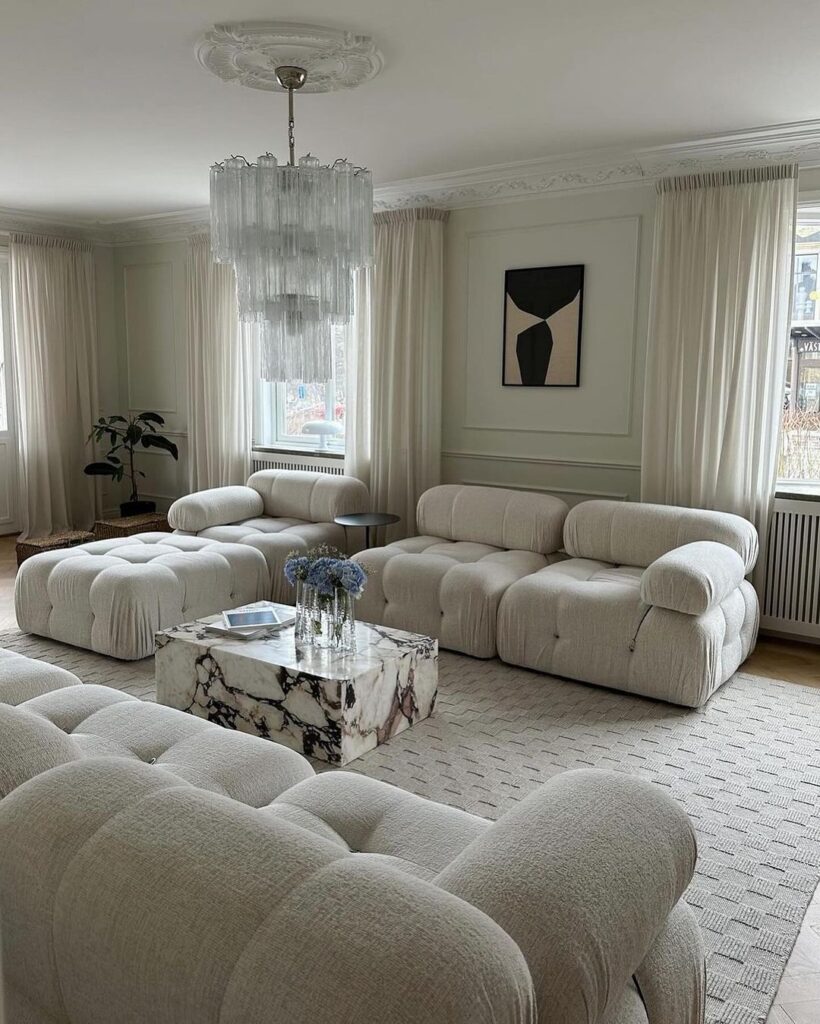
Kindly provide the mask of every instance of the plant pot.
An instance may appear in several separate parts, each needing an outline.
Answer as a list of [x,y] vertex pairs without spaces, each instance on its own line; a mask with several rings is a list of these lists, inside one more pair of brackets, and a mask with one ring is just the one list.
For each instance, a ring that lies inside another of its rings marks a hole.
[[120,504],[121,517],[128,517],[153,513],[156,511],[156,503],[152,501],[137,500],[139,501],[127,501]]

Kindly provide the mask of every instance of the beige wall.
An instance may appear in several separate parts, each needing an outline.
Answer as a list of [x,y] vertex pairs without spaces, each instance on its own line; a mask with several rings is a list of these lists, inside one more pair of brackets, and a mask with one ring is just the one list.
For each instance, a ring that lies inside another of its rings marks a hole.
[[[101,258],[98,264],[98,304],[100,351],[100,402],[102,414],[120,413],[124,415],[148,410],[160,413],[167,421],[163,432],[180,447],[179,463],[164,452],[149,450],[140,453],[138,465],[147,475],[140,485],[140,496],[156,501],[161,509],[187,490],[187,351],[186,268],[187,242],[181,241],[109,248],[107,261]],[[103,503],[109,510],[128,497],[123,488],[108,488]]]
[[[556,493],[572,502],[595,496],[638,499],[640,487],[641,426],[655,186],[649,185],[560,195],[453,211],[446,230],[442,472],[444,480],[517,486]],[[167,434],[181,447],[179,464],[163,453],[146,452],[140,462],[148,476],[142,491],[162,507],[187,490],[186,305],[186,241],[96,249],[100,354],[100,402],[102,414],[153,409],[167,418]],[[504,269],[564,263],[584,263],[585,275],[580,387],[529,389],[501,386]],[[820,169],[801,174],[801,192],[820,192]],[[104,504],[113,508],[124,496],[106,487]]]
[[[452,212],[447,228],[445,270],[444,406],[442,471],[445,481],[512,485],[556,493],[572,503],[589,497],[637,498],[639,494],[640,432],[649,289],[654,187],[645,186],[534,199]],[[580,378],[579,388],[531,388],[501,386],[504,270],[511,268],[584,263],[585,269]]]

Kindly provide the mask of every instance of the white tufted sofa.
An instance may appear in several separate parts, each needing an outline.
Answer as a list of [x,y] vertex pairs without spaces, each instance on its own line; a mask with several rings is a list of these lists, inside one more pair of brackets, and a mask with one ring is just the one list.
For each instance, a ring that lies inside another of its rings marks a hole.
[[154,634],[160,629],[267,597],[271,586],[265,556],[254,547],[158,532],[99,541],[36,555],[26,560],[19,569],[15,586],[15,608],[20,629],[125,660],[141,659],[154,653]]
[[0,897],[7,1015],[16,1024],[207,1024],[267,1024],[273,1019],[293,1024],[348,1020],[401,1024],[703,1024],[704,952],[695,916],[680,899],[696,860],[695,835],[685,812],[660,788],[624,774],[579,770],[554,777],[495,823],[425,800],[378,781],[341,771],[316,776],[307,761],[293,751],[100,686],[85,686],[59,669],[39,684],[23,658],[0,658]]
[[754,647],[758,623],[758,600],[753,586],[745,579],[758,558],[758,537],[753,525],[741,517],[724,513],[659,505],[589,500],[573,507],[564,525],[564,546],[569,558],[512,584],[501,601],[498,620],[499,654],[505,662],[688,706],[701,706],[734,672]]
[[401,628],[438,638],[443,647],[483,658],[495,657],[497,611],[502,594],[515,581],[539,570],[561,557],[562,527],[567,511],[566,503],[552,496],[492,487],[443,484],[425,491],[417,506],[417,536],[360,553],[354,557],[367,568],[371,576],[357,606],[357,616],[364,621]]
[[169,510],[168,519],[175,532],[193,535],[210,540],[244,544],[260,550],[267,561],[271,583],[270,600],[291,604],[294,600],[293,590],[284,578],[284,564],[290,552],[324,544],[351,552],[361,546],[360,531],[348,530],[334,523],[335,516],[370,511],[369,491],[360,480],[348,476],[285,470],[262,470],[251,475],[246,486],[222,487],[201,491],[177,500]]

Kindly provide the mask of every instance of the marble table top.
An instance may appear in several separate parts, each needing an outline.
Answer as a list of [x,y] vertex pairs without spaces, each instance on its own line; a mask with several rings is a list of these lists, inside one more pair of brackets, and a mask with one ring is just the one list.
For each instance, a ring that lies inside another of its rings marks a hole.
[[[294,624],[289,625],[258,639],[235,639],[207,630],[208,623],[222,623],[222,615],[218,614],[161,631],[156,638],[158,648],[175,639],[199,645],[203,650],[221,651],[287,670],[291,674],[303,674],[330,680],[349,680],[368,673],[382,664],[385,659],[413,652],[429,657],[437,653],[437,642],[430,637],[378,625],[356,622],[356,653],[336,653],[315,648],[301,649],[296,648]],[[242,609],[271,608],[283,615],[293,616],[294,608],[267,600],[244,605]]]

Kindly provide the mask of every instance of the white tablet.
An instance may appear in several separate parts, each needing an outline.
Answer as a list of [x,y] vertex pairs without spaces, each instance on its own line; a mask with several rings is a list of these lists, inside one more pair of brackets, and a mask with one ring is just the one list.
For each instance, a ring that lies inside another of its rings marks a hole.
[[270,608],[229,611],[223,612],[223,620],[226,627],[231,628],[277,626],[281,624],[282,620],[276,611]]

